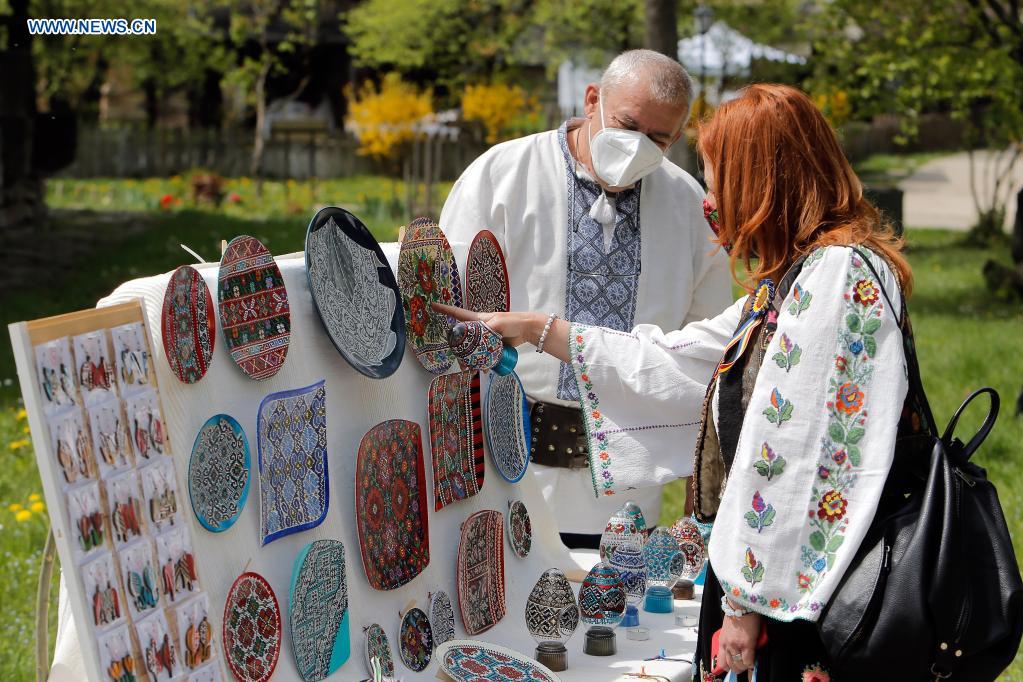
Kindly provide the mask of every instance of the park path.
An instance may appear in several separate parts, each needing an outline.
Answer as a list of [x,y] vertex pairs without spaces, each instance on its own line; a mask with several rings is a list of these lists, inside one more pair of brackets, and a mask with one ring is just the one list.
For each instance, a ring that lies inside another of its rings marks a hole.
[[[898,184],[904,192],[904,224],[913,227],[933,227],[960,230],[968,230],[976,222],[976,211],[970,190],[968,153],[961,152],[933,160],[922,165]],[[1011,226],[1015,215],[1015,194],[1023,185],[1023,160],[1017,162],[1012,182],[1013,192],[1008,207],[1006,226]],[[989,152],[978,152],[985,155]],[[982,167],[978,162],[978,169]]]

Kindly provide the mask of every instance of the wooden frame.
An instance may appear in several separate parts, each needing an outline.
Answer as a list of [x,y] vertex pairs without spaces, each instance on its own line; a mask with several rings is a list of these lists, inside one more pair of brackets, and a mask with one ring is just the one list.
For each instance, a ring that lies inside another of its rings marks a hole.
[[[49,427],[42,407],[43,403],[35,362],[35,346],[61,338],[138,322],[146,331],[146,344],[152,350],[152,339],[149,333],[142,298],[131,302],[8,325],[18,375],[50,520],[52,541],[63,567],[76,567],[76,560],[71,547],[72,529],[69,521],[66,498],[59,483],[61,477],[51,443]],[[90,679],[102,679],[101,663],[80,572],[76,570],[65,570],[64,574],[71,610],[81,646],[82,659]],[[37,680],[45,680],[49,674],[47,623],[44,619],[41,626],[37,622],[36,663]],[[52,571],[52,548],[48,538],[37,596],[37,616],[45,617],[48,610],[49,579],[43,586],[42,578],[49,575],[47,563]],[[163,413],[156,372],[150,377]],[[145,671],[145,663],[140,656],[136,656],[136,670]],[[109,515],[104,504],[104,516],[109,524]],[[133,625],[130,629],[132,640],[136,639]],[[170,449],[169,434],[164,434]]]

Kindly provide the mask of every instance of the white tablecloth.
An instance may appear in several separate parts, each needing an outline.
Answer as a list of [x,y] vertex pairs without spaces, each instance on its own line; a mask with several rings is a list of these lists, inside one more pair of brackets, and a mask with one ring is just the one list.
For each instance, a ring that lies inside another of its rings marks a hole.
[[[138,296],[144,299],[169,437],[177,471],[180,499],[189,520],[201,583],[209,595],[218,648],[224,600],[233,580],[246,569],[265,575],[278,595],[287,623],[287,596],[294,556],[308,543],[323,538],[340,539],[345,544],[353,657],[330,680],[357,680],[368,676],[362,653],[364,626],[377,622],[385,629],[397,659],[399,614],[411,601],[425,608],[429,591],[446,590],[457,610],[455,567],[460,525],[469,514],[482,509],[507,510],[508,501],[521,498],[530,512],[534,533],[533,550],[525,560],[505,549],[507,616],[479,638],[531,655],[536,645],[524,626],[525,601],[539,575],[548,567],[589,569],[595,561],[593,554],[568,552],[561,543],[539,490],[528,475],[518,484],[506,484],[488,460],[482,493],[434,513],[430,506],[431,563],[421,575],[400,589],[384,592],[371,589],[363,572],[354,514],[355,463],[358,444],[367,430],[385,419],[402,418],[418,422],[423,432],[428,489],[432,489],[427,411],[428,374],[408,350],[399,370],[387,380],[371,380],[353,371],[332,346],[312,306],[301,253],[278,258],[291,303],[292,339],[286,364],[275,377],[259,382],[250,381],[232,362],[219,332],[209,374],[196,385],[182,385],[169,370],[160,339],[160,310],[169,273],[126,283],[100,304],[119,303]],[[288,536],[260,548],[257,480],[239,521],[224,534],[207,533],[196,521],[187,501],[187,471],[191,445],[199,428],[211,415],[223,412],[236,417],[248,435],[255,465],[256,416],[260,400],[269,393],[306,386],[325,378],[327,390],[330,507],[324,522],[314,529]],[[650,641],[632,642],[619,630],[617,656],[606,658],[584,656],[582,627],[569,643],[569,669],[561,675],[564,680],[625,680],[624,673],[646,671],[676,680],[689,679],[688,663],[643,660],[665,650],[668,656],[692,658],[696,629],[676,627],[672,616],[641,612],[641,622],[652,629]],[[61,624],[51,677],[54,682],[85,679],[82,657],[65,599],[61,604]],[[290,640],[286,638],[274,680],[298,680]],[[411,673],[398,660],[397,673],[406,680],[433,679],[437,671],[436,661],[423,673]],[[197,266],[216,298],[217,263]],[[398,245],[383,245],[393,268]],[[456,616],[456,637],[466,636]],[[697,601],[683,607],[697,613]]]

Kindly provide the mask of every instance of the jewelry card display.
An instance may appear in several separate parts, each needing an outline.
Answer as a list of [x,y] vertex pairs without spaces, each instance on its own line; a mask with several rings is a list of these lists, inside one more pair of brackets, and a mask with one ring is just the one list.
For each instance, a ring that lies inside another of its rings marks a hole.
[[69,337],[63,337],[35,347],[36,368],[43,400],[43,410],[48,415],[75,405],[79,401],[75,378],[75,370]]
[[84,402],[88,406],[99,403],[116,394],[114,363],[112,359],[106,334],[102,329],[75,336],[73,340],[74,355],[77,369],[77,375]]
[[142,535],[144,524],[144,518],[142,510],[142,495],[137,472],[131,470],[110,479],[106,483],[106,490],[115,547],[119,548],[138,538]]
[[106,526],[100,498],[100,490],[98,482],[92,482],[68,491],[67,500],[68,510],[73,531],[75,552],[76,556],[81,559],[93,556],[105,547]]
[[163,458],[140,470],[140,475],[145,505],[147,512],[147,519],[155,528],[155,532],[162,531],[180,522],[176,479],[173,464],[168,458]]
[[175,679],[214,682],[222,678],[209,616],[209,598],[202,590],[189,529],[180,506],[178,479],[164,417],[145,315],[140,301],[11,325],[12,338],[44,486],[89,678],[120,682]]
[[192,671],[199,669],[212,660],[215,653],[213,645],[213,628],[209,616],[209,601],[206,595],[201,595],[177,607],[175,611],[179,640],[182,644],[180,649],[185,669]]
[[134,466],[134,459],[126,423],[119,399],[113,398],[88,409],[88,419],[91,430],[93,454],[102,477],[107,477],[112,473]]
[[197,574],[189,533],[185,527],[181,526],[156,537],[157,552],[160,571],[160,587],[169,602],[179,602],[189,597],[199,590],[199,578]]
[[134,682],[139,679],[139,672],[136,668],[136,663],[130,630],[127,625],[123,625],[103,635],[98,638],[101,671],[107,676],[103,679],[113,682]]
[[146,391],[125,399],[125,406],[135,454],[138,459],[147,460],[156,455],[162,455],[166,452],[163,419],[158,398],[154,391]]
[[149,387],[152,381],[152,365],[144,328],[142,323],[131,323],[110,329],[117,369],[117,383],[122,395],[128,395]]
[[160,606],[160,587],[156,564],[151,545],[148,541],[141,540],[119,552],[123,580],[129,597],[128,603],[131,615],[137,619],[154,611]]
[[181,665],[178,655],[178,650],[175,643],[176,635],[172,634],[166,615],[161,610],[136,623],[136,631],[139,643],[142,648],[146,669],[153,681],[169,680],[181,674]]
[[111,553],[105,551],[100,557],[82,565],[81,573],[86,596],[91,599],[93,625],[101,630],[124,622],[126,604],[120,587],[121,583]]
[[92,451],[91,440],[87,432],[83,414],[80,408],[75,407],[53,416],[50,421],[51,448],[55,455],[63,478],[62,483],[66,487],[81,483],[88,479],[94,479],[96,474],[92,462]]

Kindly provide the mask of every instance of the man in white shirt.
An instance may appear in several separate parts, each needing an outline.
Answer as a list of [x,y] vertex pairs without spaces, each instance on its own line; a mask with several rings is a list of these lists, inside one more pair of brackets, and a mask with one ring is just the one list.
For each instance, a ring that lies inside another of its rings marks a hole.
[[[585,117],[568,121],[558,129],[499,144],[475,160],[454,185],[441,214],[440,225],[455,249],[464,251],[478,232],[487,228],[497,236],[506,254],[513,310],[544,310],[568,320],[630,332],[636,324],[650,323],[668,329],[717,315],[732,301],[725,255],[716,252],[702,208],[703,191],[695,179],[664,157],[664,152],[682,138],[692,99],[692,80],[678,62],[656,52],[634,49],[613,59],[598,85],[592,83],[585,92]],[[661,486],[637,489],[613,496],[601,496],[590,469],[576,377],[570,367],[545,354],[522,353],[516,368],[531,402],[531,469],[557,519],[562,538],[571,547],[595,547],[607,518],[629,498],[638,503],[651,526],[660,515]],[[691,459],[696,430],[679,438],[679,451],[656,455]],[[660,482],[691,472],[691,463],[667,470]]]

